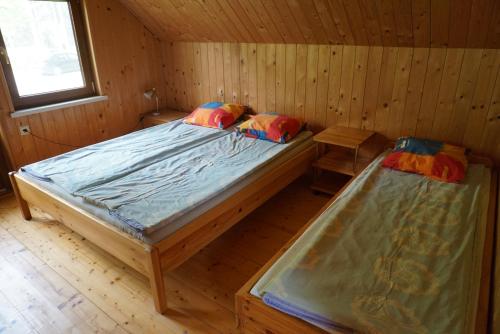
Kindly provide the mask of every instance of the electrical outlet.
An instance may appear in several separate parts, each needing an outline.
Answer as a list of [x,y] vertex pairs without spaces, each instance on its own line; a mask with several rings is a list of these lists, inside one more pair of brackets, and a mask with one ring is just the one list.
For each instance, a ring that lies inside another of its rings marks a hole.
[[19,125],[19,130],[21,135],[26,135],[30,134],[30,127],[27,125],[21,125],[20,127]]

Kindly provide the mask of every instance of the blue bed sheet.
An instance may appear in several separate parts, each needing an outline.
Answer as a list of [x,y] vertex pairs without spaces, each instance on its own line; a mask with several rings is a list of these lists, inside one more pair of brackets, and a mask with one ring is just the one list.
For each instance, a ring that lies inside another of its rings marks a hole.
[[230,131],[215,129],[184,124],[179,120],[139,131],[79,149],[26,166],[22,167],[22,171],[42,180],[52,182],[74,195],[78,191],[117,179],[154,163],[188,150],[217,138],[229,135]]
[[75,192],[76,195],[95,205],[109,209],[111,214],[139,231],[150,233],[162,225],[177,218],[193,208],[202,204],[242,180],[251,173],[272,161],[280,155],[304,140],[311,137],[311,133],[305,131],[291,142],[286,144],[280,144],[249,138],[232,131],[229,135],[221,137],[149,165],[116,179]]

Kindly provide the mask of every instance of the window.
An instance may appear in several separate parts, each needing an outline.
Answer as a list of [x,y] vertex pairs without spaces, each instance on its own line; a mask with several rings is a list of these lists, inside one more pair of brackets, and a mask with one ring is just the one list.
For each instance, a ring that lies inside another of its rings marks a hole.
[[72,100],[87,97],[94,95],[94,89],[91,66],[86,40],[80,4],[78,0],[0,0],[0,57],[14,106],[16,110]]

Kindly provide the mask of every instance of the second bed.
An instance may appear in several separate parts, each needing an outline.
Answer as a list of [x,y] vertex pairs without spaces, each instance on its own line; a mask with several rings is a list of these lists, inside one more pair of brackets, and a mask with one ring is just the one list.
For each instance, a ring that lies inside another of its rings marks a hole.
[[431,180],[418,175],[381,168],[382,155],[353,180],[323,211],[237,293],[237,311],[243,333],[310,333],[333,332],[406,333],[476,333],[485,331],[488,300],[489,272],[491,265],[491,240],[496,191],[496,174],[483,164],[470,164],[465,181],[458,185]]

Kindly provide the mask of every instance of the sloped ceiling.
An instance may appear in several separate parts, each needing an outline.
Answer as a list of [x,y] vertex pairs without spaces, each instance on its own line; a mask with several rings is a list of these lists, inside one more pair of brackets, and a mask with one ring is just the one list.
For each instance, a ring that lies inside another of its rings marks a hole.
[[500,1],[496,0],[121,0],[150,30],[166,41],[196,41],[278,43],[334,44],[433,47],[500,48]]

